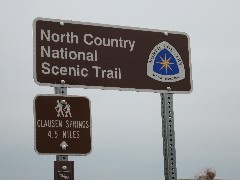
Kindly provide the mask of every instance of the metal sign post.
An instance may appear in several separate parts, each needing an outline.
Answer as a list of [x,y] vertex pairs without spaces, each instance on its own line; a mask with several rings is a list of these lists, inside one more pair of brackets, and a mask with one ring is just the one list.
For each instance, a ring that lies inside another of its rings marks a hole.
[[167,93],[161,93],[162,115],[162,128],[163,146],[164,164],[164,168],[165,180],[177,180],[177,176],[176,159],[175,140],[174,123],[173,101],[173,94]]
[[[55,94],[66,95],[67,95],[67,87],[54,87]],[[68,161],[68,155],[57,155],[56,157],[56,161]],[[63,81],[62,79],[61,84],[63,84],[64,86],[65,82],[64,79]],[[54,172],[58,170],[57,169],[55,165],[54,168]],[[56,176],[54,176],[54,179],[56,180]]]

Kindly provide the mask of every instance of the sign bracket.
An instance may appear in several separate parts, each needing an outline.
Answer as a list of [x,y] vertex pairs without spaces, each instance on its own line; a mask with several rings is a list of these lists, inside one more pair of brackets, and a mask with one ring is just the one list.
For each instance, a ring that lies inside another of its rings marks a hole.
[[176,159],[175,139],[174,125],[174,121],[173,102],[173,94],[169,93],[161,93],[161,101],[162,107],[161,111],[162,119],[162,129],[163,145],[164,165],[164,170],[165,180],[177,180],[177,176]]

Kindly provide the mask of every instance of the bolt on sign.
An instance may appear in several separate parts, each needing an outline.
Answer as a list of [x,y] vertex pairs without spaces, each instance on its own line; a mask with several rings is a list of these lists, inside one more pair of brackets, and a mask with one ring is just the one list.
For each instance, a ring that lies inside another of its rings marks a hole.
[[75,87],[124,90],[163,92],[169,92],[169,90],[174,93],[189,93],[192,89],[189,36],[185,33],[135,28],[97,24],[58,20],[52,19],[36,18],[33,23],[34,65],[34,80],[38,85],[42,85],[58,87],[62,86],[61,80],[65,81],[65,87]]
[[34,112],[35,120],[34,124],[35,128],[35,151],[39,154],[50,154],[73,155],[86,155],[90,153],[91,149],[91,122],[90,107],[90,103],[89,99],[85,97],[73,96],[47,95],[37,95],[34,100]]

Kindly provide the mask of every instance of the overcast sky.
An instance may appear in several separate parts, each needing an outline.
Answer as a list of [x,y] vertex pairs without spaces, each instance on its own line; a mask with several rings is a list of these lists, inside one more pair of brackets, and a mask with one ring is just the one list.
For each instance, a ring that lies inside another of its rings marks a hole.
[[[190,37],[193,90],[192,94],[174,94],[175,131],[177,166],[178,178],[190,178],[206,167],[211,167],[216,170],[218,178],[233,180],[240,180],[240,145],[239,136],[240,98],[239,94],[240,88],[239,78],[240,56],[239,50],[240,34],[240,0],[171,0],[167,1],[159,0],[89,0],[59,1],[43,0],[39,1],[15,0],[0,0],[0,81],[1,85],[0,106],[0,157],[1,161],[0,172],[0,180],[32,180],[53,179],[53,163],[56,155],[38,155],[34,150],[34,133],[33,100],[37,94],[54,94],[53,87],[39,86],[34,83],[33,76],[33,49],[32,22],[37,17],[79,21],[164,30],[187,32]],[[160,93],[72,88],[67,90],[69,95],[87,96],[91,100],[92,128],[92,153],[86,157],[70,156],[69,160],[75,161],[75,179],[98,180],[164,180],[163,167],[161,103]]]

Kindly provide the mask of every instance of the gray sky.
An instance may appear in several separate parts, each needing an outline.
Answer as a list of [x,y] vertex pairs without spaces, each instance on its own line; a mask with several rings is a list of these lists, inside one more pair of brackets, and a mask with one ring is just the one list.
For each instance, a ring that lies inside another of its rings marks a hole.
[[[175,0],[166,1],[160,0],[121,0],[85,1],[81,0],[67,1],[60,0],[56,1],[44,0],[40,1],[14,0],[0,0],[0,80],[1,84],[0,123],[0,138],[1,142],[0,157],[2,163],[0,167],[0,179],[8,180],[17,179],[32,180],[53,179],[53,167],[54,155],[37,155],[34,150],[33,101],[36,94],[54,94],[53,87],[44,87],[36,85],[33,80],[33,55],[32,22],[37,17],[79,21],[97,23],[145,28],[185,32],[190,36],[193,89],[192,94],[174,94],[175,129],[178,178],[188,178],[192,177],[206,167],[216,168],[218,178],[236,180],[240,179],[240,143],[239,139],[240,95],[239,71],[240,13],[240,1],[234,0],[203,0],[199,1]],[[75,179],[101,180],[155,180],[164,179],[163,168],[161,109],[160,95],[158,93],[130,92],[106,90],[72,88],[67,91],[69,95],[87,96],[91,101],[93,147],[92,152],[88,157],[70,156],[69,160],[75,161]]]

